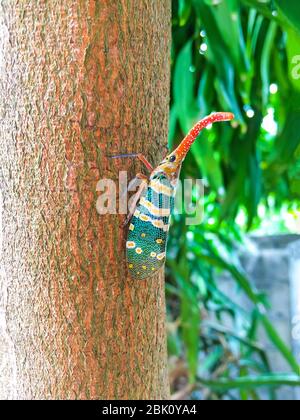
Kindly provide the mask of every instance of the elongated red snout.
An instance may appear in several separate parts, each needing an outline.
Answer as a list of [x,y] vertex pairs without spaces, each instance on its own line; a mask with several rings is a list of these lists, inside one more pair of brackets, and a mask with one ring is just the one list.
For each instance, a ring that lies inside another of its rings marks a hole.
[[210,115],[204,118],[195,125],[188,134],[182,141],[179,146],[175,149],[174,153],[182,160],[185,157],[191,146],[198,136],[201,131],[208,126],[216,122],[225,121],[229,121],[235,118],[233,113],[227,112],[218,112]]

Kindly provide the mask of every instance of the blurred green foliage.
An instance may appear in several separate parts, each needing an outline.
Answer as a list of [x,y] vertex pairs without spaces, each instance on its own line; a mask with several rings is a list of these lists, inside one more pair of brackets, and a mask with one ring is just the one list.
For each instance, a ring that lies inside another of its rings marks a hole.
[[[299,385],[299,367],[290,350],[281,339],[266,315],[268,306],[267,297],[256,292],[240,265],[237,250],[237,243],[242,243],[244,231],[259,226],[258,205],[279,209],[284,203],[290,211],[299,207],[300,183],[300,10],[298,0],[242,0],[173,0],[172,85],[169,144],[174,148],[197,120],[213,111],[232,111],[236,117],[235,122],[218,124],[202,133],[188,155],[181,172],[181,178],[203,178],[205,186],[204,222],[196,226],[186,226],[184,216],[176,215],[170,231],[167,292],[169,315],[169,352],[177,370],[180,364],[186,367],[190,386],[200,398],[236,398],[238,389],[240,399],[259,399],[258,386],[268,387],[270,400],[276,398],[276,388],[282,384]],[[290,365],[290,373],[279,375],[272,372],[267,355],[257,340],[257,330],[263,327],[269,339]],[[217,277],[222,270],[231,274],[240,290],[252,304],[252,310],[247,311],[223,293],[218,286]],[[244,214],[244,226],[237,222],[237,215]]]

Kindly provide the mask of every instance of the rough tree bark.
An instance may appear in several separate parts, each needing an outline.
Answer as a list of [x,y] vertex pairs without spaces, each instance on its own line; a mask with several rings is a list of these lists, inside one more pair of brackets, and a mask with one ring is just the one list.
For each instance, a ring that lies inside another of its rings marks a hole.
[[134,168],[131,162],[110,161],[105,157],[112,152],[140,151],[156,163],[165,152],[168,109],[170,25],[170,0],[82,0],[20,1],[2,0],[0,7],[0,155],[2,206],[2,263],[0,289],[0,398],[51,399],[75,398],[80,399],[137,399],[166,398],[168,394],[166,354],[164,285],[162,274],[146,282],[134,282],[127,278],[124,268],[124,232],[119,227],[120,215],[98,216],[95,207],[97,198],[96,183],[103,177],[118,179],[118,170],[129,170],[132,177]]

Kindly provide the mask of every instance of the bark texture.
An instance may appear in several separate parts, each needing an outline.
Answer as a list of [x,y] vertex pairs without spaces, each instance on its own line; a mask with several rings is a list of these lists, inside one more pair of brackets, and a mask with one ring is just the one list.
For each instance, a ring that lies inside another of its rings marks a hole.
[[2,230],[0,300],[0,397],[21,399],[130,399],[162,399],[168,396],[166,353],[164,287],[162,274],[146,282],[134,282],[126,277],[124,258],[124,232],[119,227],[120,217],[116,215],[99,216],[96,211],[97,181],[104,177],[118,180],[118,170],[128,170],[132,177],[135,169],[130,161],[112,161],[105,157],[113,152],[142,152],[155,164],[163,156],[166,146],[169,93],[170,0],[50,0],[3,0],[0,6],[0,156],[2,207]]

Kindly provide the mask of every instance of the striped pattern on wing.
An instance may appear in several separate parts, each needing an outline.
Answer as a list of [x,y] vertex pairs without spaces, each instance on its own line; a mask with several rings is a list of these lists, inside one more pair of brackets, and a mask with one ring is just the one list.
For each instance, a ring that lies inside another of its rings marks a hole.
[[128,268],[132,277],[136,279],[143,279],[151,276],[164,265],[165,261],[167,239],[169,227],[169,219],[174,206],[174,189],[165,175],[159,174],[150,179],[148,187],[142,195],[130,223],[126,245]]

